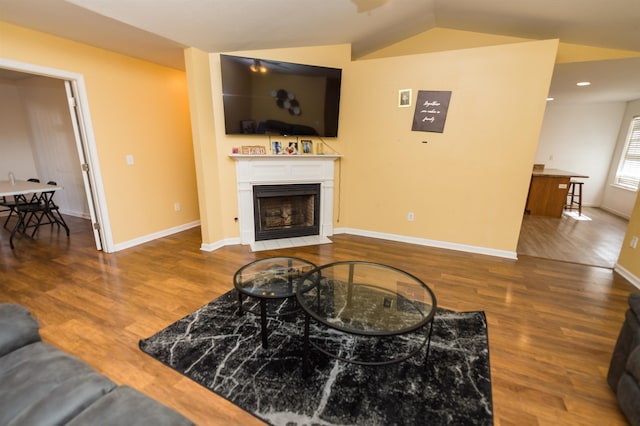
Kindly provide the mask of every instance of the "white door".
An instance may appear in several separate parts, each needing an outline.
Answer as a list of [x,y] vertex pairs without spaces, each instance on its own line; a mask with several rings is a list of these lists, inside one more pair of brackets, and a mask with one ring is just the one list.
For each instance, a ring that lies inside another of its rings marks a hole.
[[94,236],[97,250],[102,250],[103,246],[103,239],[101,222],[97,214],[98,210],[95,203],[97,196],[93,182],[92,171],[87,160],[86,153],[88,149],[86,144],[87,138],[85,134],[85,124],[83,120],[82,111],[78,104],[79,100],[77,87],[75,81],[69,81],[65,80],[65,86],[74,134],[80,162],[89,211]]

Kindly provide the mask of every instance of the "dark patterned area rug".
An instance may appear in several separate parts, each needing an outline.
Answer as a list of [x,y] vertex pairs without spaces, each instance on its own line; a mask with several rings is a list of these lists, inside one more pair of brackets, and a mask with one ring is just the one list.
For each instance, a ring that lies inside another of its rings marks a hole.
[[[425,364],[426,346],[418,355],[398,364],[383,366],[362,366],[332,359],[312,349],[307,377],[302,372],[303,322],[302,315],[268,318],[269,348],[264,350],[261,345],[259,317],[248,312],[238,318],[236,291],[232,290],[151,337],[140,341],[140,347],[143,351],[263,420],[273,425],[476,425],[493,425],[493,414],[486,319],[483,312],[459,313],[439,308],[435,317],[429,355]],[[367,346],[353,337],[317,328],[312,323],[311,335],[333,342],[343,353]],[[398,345],[371,343],[368,351],[396,351],[405,349],[404,343],[424,339],[424,330],[414,336],[408,335]],[[255,302],[248,301],[246,308],[255,308]],[[274,309],[287,309],[286,302]]]

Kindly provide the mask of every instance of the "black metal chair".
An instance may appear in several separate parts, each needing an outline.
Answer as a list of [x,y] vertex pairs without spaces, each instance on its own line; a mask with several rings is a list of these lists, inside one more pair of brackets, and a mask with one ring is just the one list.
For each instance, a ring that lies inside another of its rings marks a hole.
[[34,194],[29,198],[23,194],[15,195],[14,197],[15,204],[13,208],[13,211],[17,217],[17,221],[11,232],[10,239],[10,245],[13,250],[14,248],[13,239],[18,232],[25,233],[28,228],[33,227],[37,227],[35,223],[32,223],[35,213],[41,208],[40,199],[38,195]]
[[[52,229],[54,224],[55,225],[64,227],[68,237],[70,233],[69,229],[62,215],[59,210],[59,206],[53,201],[55,190],[43,191],[38,198],[38,206],[34,206],[28,222],[35,220],[34,229],[31,236],[33,237],[41,225],[51,224]],[[58,184],[54,181],[48,181],[48,185],[56,186]]]
[[[32,239],[38,231],[41,225],[51,224],[52,229],[54,224],[65,228],[66,236],[70,236],[70,231],[64,219],[59,210],[59,206],[52,200],[56,189],[48,191],[43,191],[39,194],[33,194],[31,199],[24,195],[19,195],[15,196],[15,202],[14,211],[18,217],[18,221],[12,230],[10,238],[10,245],[12,249],[14,248],[13,239],[18,232],[26,233],[29,228],[33,228],[31,235]],[[49,180],[48,185],[56,186],[57,183]]]
[[[10,200],[8,197],[2,197],[2,200],[0,202],[0,206],[7,208],[4,211],[8,210],[9,212],[2,227],[6,229],[10,219],[13,215],[17,213],[16,208],[18,204],[17,196],[13,196],[13,199]],[[37,178],[31,178],[27,181],[39,183],[41,181]],[[37,193],[33,195],[29,201],[29,202],[33,200],[34,197],[38,197]],[[27,198],[24,196],[24,202],[27,202]]]

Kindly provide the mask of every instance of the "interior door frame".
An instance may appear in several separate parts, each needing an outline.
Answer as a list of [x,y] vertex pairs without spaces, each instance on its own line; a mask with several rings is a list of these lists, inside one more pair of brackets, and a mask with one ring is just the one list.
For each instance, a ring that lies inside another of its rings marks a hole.
[[76,137],[76,145],[79,151],[84,152],[84,160],[88,166],[87,177],[90,181],[89,188],[85,186],[89,183],[84,179],[86,194],[90,197],[87,201],[95,207],[95,220],[98,225],[97,233],[94,234],[96,239],[96,247],[108,253],[115,251],[108,212],[106,198],[103,185],[91,117],[88,105],[88,98],[83,75],[67,71],[6,59],[0,57],[0,68],[69,81],[74,89],[76,107],[82,119],[78,120],[70,111],[71,118],[79,127],[80,137]]

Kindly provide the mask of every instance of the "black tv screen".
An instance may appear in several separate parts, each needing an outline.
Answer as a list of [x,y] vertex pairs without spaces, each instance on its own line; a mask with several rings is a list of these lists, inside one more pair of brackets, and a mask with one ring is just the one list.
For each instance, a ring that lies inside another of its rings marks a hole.
[[342,69],[315,66],[255,58],[221,55],[221,74],[226,134],[258,134],[304,136],[336,137],[338,133],[338,123]]

